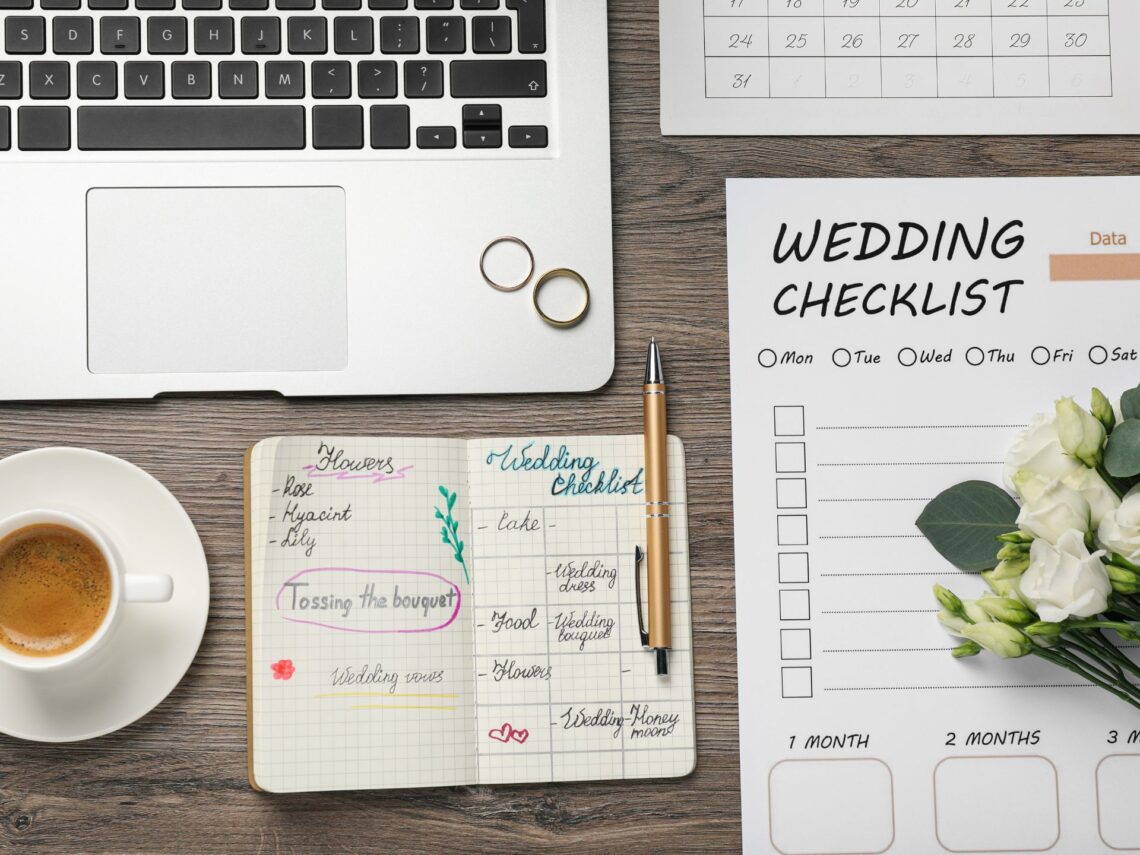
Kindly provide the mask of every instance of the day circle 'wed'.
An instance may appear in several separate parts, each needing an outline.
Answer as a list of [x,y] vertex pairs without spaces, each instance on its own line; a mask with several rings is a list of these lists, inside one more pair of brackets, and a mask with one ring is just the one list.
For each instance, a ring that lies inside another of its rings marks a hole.
[[777,359],[777,354],[771,349],[766,348],[760,351],[757,358],[759,363],[762,367],[769,368],[775,366]]
[[838,367],[846,367],[851,363],[852,355],[848,349],[844,348],[838,348],[833,352],[832,357],[833,363]]
[[1106,348],[1100,345],[1096,345],[1089,349],[1089,359],[1093,364],[1102,365],[1108,360],[1108,352]]
[[917,362],[918,357],[916,351],[912,348],[906,347],[899,350],[897,357],[900,364],[905,367],[909,367],[914,366]]
[[970,348],[966,352],[966,359],[969,365],[974,366],[981,365],[985,357],[984,351],[980,348],[975,346]]
[[1036,346],[1031,353],[1031,357],[1034,364],[1041,366],[1046,365],[1050,362],[1051,354],[1049,349],[1043,346]]

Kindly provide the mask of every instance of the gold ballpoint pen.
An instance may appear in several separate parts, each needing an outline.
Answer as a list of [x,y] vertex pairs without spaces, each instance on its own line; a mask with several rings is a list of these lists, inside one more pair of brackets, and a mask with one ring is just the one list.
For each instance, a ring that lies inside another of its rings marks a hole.
[[656,650],[657,675],[668,675],[668,651],[671,646],[671,613],[669,537],[670,505],[668,498],[668,447],[666,390],[659,349],[653,338],[649,346],[644,389],[644,437],[646,480],[646,512],[648,579],[648,646]]

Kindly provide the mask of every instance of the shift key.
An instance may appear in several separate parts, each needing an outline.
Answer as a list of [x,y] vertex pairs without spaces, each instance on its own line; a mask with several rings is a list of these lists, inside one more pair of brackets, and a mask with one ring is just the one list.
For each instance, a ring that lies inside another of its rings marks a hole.
[[450,63],[451,85],[451,96],[455,98],[542,98],[547,96],[547,63],[543,60],[457,60]]

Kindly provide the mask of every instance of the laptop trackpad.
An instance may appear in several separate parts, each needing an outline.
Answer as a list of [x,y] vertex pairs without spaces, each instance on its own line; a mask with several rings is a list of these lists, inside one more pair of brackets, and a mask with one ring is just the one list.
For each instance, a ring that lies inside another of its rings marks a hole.
[[348,363],[345,195],[340,187],[304,188],[176,188],[92,189],[87,196],[88,296],[88,363],[90,372],[104,374],[327,371],[344,369]]

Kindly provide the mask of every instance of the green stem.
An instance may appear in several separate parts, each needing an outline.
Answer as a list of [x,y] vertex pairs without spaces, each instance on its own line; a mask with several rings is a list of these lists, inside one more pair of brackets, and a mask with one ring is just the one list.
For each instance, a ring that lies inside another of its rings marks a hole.
[[1140,697],[1116,687],[1088,672],[1083,668],[1051,650],[1039,647],[1035,647],[1030,653],[1066,669],[1078,676],[1102,688],[1140,710]]
[[1127,492],[1118,483],[1114,476],[1110,475],[1102,463],[1099,463],[1096,468],[1097,472],[1118,498],[1122,499]]
[[1107,638],[1100,632],[1088,633],[1088,638],[1095,644],[1099,646],[1108,656],[1113,661],[1123,668],[1140,677],[1140,667],[1133,660],[1123,653]]
[[1122,667],[1112,656],[1106,656],[1106,651],[1092,643],[1089,637],[1078,633],[1068,636],[1069,642],[1082,650],[1087,657],[1097,663],[1098,667],[1119,683],[1126,680]]
[[1071,645],[1063,641],[1057,647],[1053,648],[1055,652],[1079,665],[1088,671],[1095,674],[1101,678],[1118,686],[1122,682],[1126,682],[1119,668],[1113,667],[1110,671],[1110,666],[1106,665],[1098,652],[1090,652],[1086,649],[1080,648],[1087,658],[1082,658]]

